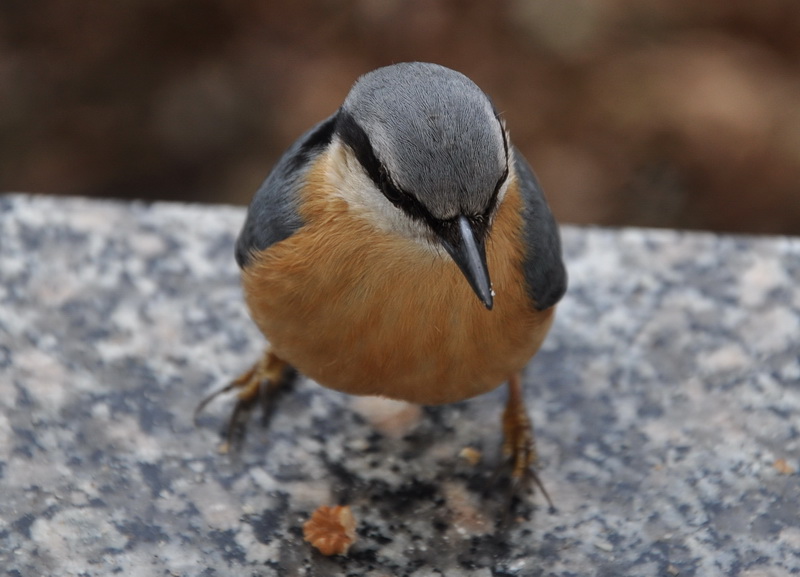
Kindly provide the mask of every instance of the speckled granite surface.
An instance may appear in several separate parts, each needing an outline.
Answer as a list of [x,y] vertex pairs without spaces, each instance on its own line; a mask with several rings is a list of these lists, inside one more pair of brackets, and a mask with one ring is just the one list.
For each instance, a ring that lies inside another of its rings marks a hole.
[[[503,390],[461,404],[425,411],[417,424],[393,429],[371,415],[366,405],[303,380],[285,399],[269,431],[254,425],[239,460],[217,454],[218,434],[231,405],[215,401],[194,428],[191,414],[200,397],[253,363],[264,343],[243,307],[231,247],[244,213],[234,208],[102,203],[83,200],[0,196],[0,569],[4,575],[247,575],[454,576],[557,575],[776,576],[800,573],[800,473],[800,341],[800,239],[738,238],[664,231],[563,229],[572,285],[543,351],[528,368],[526,393],[539,438],[543,478],[559,510],[551,515],[538,495],[507,525],[498,522],[505,500],[499,488],[482,495],[496,463]],[[302,523],[317,505],[349,502],[357,518],[359,539],[347,558],[324,558],[302,541]],[[468,445],[485,456],[476,466],[458,455]]]

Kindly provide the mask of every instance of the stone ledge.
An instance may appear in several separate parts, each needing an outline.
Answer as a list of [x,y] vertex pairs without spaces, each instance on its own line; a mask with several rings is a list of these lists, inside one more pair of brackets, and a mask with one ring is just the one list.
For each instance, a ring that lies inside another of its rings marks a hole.
[[[800,239],[739,237],[657,230],[563,228],[571,286],[548,341],[527,372],[527,400],[538,434],[543,478],[559,510],[551,515],[537,495],[509,526],[496,527],[505,500],[500,487],[483,494],[497,460],[503,391],[459,404],[428,410],[414,427],[399,434],[377,431],[364,403],[304,381],[285,399],[268,432],[254,425],[239,460],[217,455],[218,433],[230,406],[216,401],[195,429],[191,414],[200,397],[249,365],[259,354],[264,341],[249,320],[241,298],[232,247],[244,210],[230,207],[105,202],[8,194],[0,199],[0,511],[0,564],[8,575],[349,575],[353,576],[628,575],[789,575],[800,567],[800,457]],[[318,504],[350,503],[358,521],[359,540],[346,558],[324,558],[302,541],[301,525]],[[458,455],[465,446],[477,449],[484,457],[476,466]]]

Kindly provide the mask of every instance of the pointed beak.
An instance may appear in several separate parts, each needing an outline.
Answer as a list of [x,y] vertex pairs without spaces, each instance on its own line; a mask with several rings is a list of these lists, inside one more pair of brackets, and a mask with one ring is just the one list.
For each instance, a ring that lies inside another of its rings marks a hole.
[[485,245],[483,235],[476,233],[474,226],[464,215],[458,217],[454,227],[448,231],[448,235],[440,237],[442,244],[468,281],[472,289],[489,311],[493,308],[493,291],[486,261]]

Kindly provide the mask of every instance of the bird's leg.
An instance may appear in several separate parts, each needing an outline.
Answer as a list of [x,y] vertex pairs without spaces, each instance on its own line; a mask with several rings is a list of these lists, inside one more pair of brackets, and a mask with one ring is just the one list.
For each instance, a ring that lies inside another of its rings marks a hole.
[[248,419],[255,405],[260,402],[262,410],[262,424],[267,425],[273,413],[276,397],[293,382],[296,372],[293,367],[281,359],[267,348],[261,358],[252,367],[225,386],[211,393],[200,402],[194,413],[195,421],[200,412],[214,399],[220,395],[238,389],[237,400],[226,427],[226,441],[220,448],[220,452],[227,452],[232,448],[237,451],[243,443]]
[[552,509],[553,504],[535,469],[537,458],[534,431],[524,403],[520,374],[515,374],[509,379],[508,388],[508,398],[502,419],[504,436],[503,453],[511,467],[512,498],[520,489],[525,489],[532,482],[540,489]]

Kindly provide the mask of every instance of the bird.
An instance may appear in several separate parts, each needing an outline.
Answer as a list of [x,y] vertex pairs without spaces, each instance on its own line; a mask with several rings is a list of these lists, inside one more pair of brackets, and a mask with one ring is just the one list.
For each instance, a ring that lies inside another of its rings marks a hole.
[[197,413],[220,393],[236,391],[237,399],[228,426],[229,443],[259,401],[267,414],[274,406],[274,398],[299,373],[328,388],[354,395],[373,395],[426,406],[453,403],[484,394],[508,382],[508,396],[502,418],[503,454],[515,487],[535,483],[550,500],[536,472],[537,455],[532,425],[524,401],[521,372],[539,349],[553,322],[555,309],[568,287],[559,229],[535,174],[519,150],[512,145],[505,122],[488,96],[464,74],[434,63],[404,62],[376,69],[358,78],[337,111],[308,130],[283,154],[251,201],[234,250],[249,315],[269,342],[262,357],[246,372],[201,401]]

